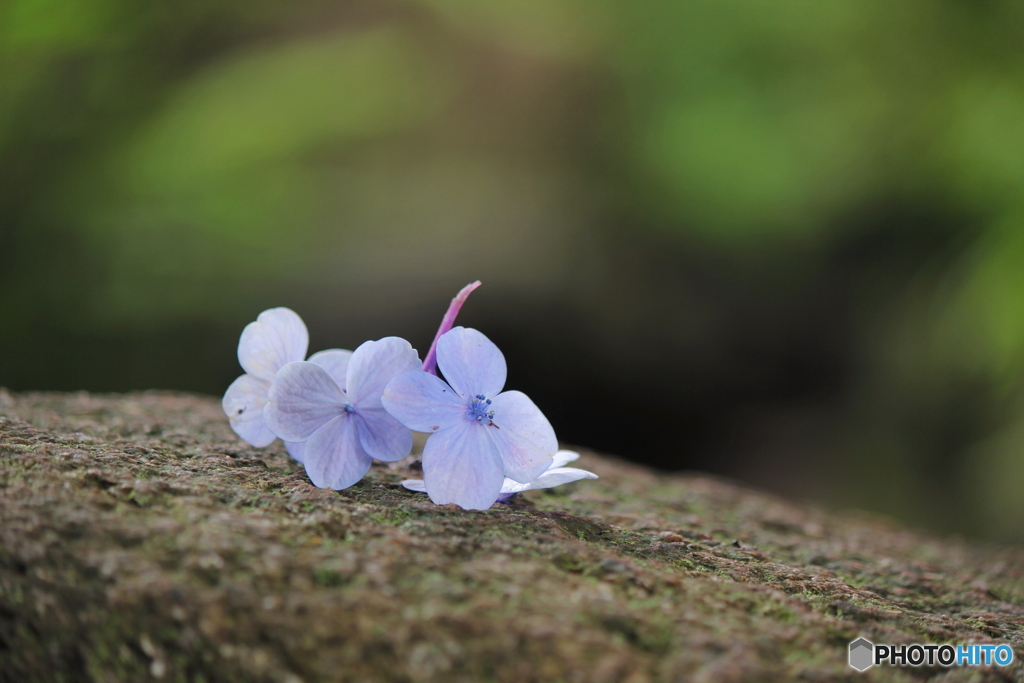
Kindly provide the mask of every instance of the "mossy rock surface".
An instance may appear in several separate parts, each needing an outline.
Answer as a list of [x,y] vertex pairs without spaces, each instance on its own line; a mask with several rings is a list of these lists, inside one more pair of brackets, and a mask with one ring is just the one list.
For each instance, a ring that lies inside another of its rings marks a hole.
[[[160,392],[110,396],[81,394],[0,394],[0,682],[242,681],[290,683],[325,681],[568,682],[871,680],[1012,681],[1024,678],[1024,550],[983,546],[916,533],[880,519],[830,514],[706,476],[664,474],[585,451],[578,464],[601,476],[480,512],[433,506],[424,495],[405,491],[397,482],[418,474],[415,456],[394,465],[375,464],[365,481],[343,492],[316,489],[279,443],[253,450],[233,435],[215,399]],[[877,643],[1008,643],[1016,653],[1011,667],[875,667],[861,674],[846,665],[847,644],[861,635]]]

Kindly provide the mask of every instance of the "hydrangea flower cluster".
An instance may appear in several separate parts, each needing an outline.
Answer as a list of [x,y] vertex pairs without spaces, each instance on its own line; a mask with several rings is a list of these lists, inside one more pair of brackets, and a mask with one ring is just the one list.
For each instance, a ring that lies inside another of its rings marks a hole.
[[266,310],[242,332],[237,355],[245,373],[229,386],[222,405],[236,434],[255,447],[267,446],[280,436],[293,458],[303,463],[310,480],[318,487],[340,490],[359,482],[374,461],[395,462],[411,454],[413,431],[430,433],[422,455],[424,479],[402,482],[408,489],[426,492],[435,504],[453,503],[465,509],[483,510],[522,491],[546,488],[585,478],[597,478],[593,473],[563,466],[580,456],[570,451],[559,451],[553,428],[538,407],[521,391],[504,391],[507,363],[497,346],[477,330],[452,326],[464,301],[480,283],[475,281],[453,299],[423,364],[408,341],[394,336],[363,343],[354,351],[331,349],[303,359],[308,346],[308,331],[299,316],[286,307]]

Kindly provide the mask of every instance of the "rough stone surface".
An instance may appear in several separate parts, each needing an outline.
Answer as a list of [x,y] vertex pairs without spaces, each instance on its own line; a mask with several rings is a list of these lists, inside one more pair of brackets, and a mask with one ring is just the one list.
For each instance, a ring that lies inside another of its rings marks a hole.
[[[0,392],[0,681],[111,681],[373,681],[518,682],[850,680],[1012,681],[1024,675],[1024,551],[929,537],[874,518],[832,515],[705,476],[670,476],[584,451],[580,464],[602,476],[477,513],[437,506],[396,484],[418,471],[415,457],[394,465],[376,464],[365,481],[343,492],[316,489],[279,444],[256,450],[235,439],[215,399],[164,393],[112,396]],[[1010,643],[1016,654],[1011,668],[874,667],[860,674],[846,664],[848,642],[862,636],[876,643]]]

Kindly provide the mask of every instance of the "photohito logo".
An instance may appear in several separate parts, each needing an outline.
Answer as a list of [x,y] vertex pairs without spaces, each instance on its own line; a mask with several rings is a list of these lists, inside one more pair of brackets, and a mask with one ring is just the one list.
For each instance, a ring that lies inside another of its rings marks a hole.
[[864,671],[875,665],[905,666],[938,665],[943,667],[962,666],[1007,666],[1014,661],[1014,651],[1007,645],[953,645],[949,644],[937,645],[932,644],[890,645],[876,645],[864,638],[859,638],[849,644],[849,665],[859,671]]
[[873,665],[873,655],[874,645],[869,641],[863,638],[859,638],[849,644],[849,665],[859,671],[864,671]]

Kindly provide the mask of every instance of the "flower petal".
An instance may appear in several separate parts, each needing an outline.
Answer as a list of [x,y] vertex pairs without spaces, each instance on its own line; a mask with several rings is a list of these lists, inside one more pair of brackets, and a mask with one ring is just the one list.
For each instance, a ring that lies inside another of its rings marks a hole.
[[504,475],[521,483],[528,483],[537,478],[548,469],[558,448],[557,440],[553,428],[540,410],[525,394],[517,391],[509,391],[494,397],[491,407],[494,412],[493,427],[487,429],[487,433],[496,445],[504,463]]
[[331,420],[315,431],[306,442],[304,465],[307,473],[313,484],[321,488],[340,490],[356,484],[364,476],[371,466],[372,459],[363,449],[359,441],[355,420],[349,414],[343,414]]
[[410,429],[422,432],[434,432],[447,429],[466,417],[469,405],[445,382],[432,374],[419,370],[415,370],[398,375],[388,384],[382,397],[382,406],[396,419]]
[[506,381],[507,367],[504,357],[496,345],[480,332],[471,328],[455,327],[439,338],[437,346],[437,358],[438,366],[447,381],[464,399],[469,400],[478,395],[492,398],[500,393]]
[[561,467],[550,469],[533,481],[525,484],[506,478],[501,489],[502,494],[518,493],[524,491],[552,488],[567,483],[583,479],[597,479],[598,475],[582,469]]
[[410,479],[401,481],[402,486],[409,490],[422,493],[426,493],[426,488],[424,480],[414,479]]
[[222,407],[235,433],[245,441],[256,447],[265,447],[277,438],[266,424],[263,417],[264,407],[267,403],[270,382],[258,379],[248,374],[243,374],[230,385],[222,400]]
[[301,463],[304,463],[304,455],[306,446],[306,442],[284,442],[287,451],[293,459]]
[[497,500],[504,479],[502,461],[493,443],[486,435],[487,428],[476,422],[462,421],[450,428],[434,434],[427,439],[423,454],[423,464],[425,484],[430,499],[436,504],[454,503],[467,510],[486,510]]
[[301,361],[287,364],[279,371],[270,387],[269,400],[264,411],[264,418],[272,431],[286,441],[304,441],[327,421],[344,412],[344,404],[348,401],[341,389],[324,368],[311,362]]
[[339,349],[331,349],[318,352],[309,357],[306,361],[314,363],[324,368],[343,390],[345,389],[347,380],[347,368],[353,352],[351,351]]
[[394,462],[407,456],[411,451],[413,443],[411,431],[388,413],[384,408],[359,408],[355,414],[360,443],[365,451],[373,458],[387,462]]
[[261,379],[271,381],[279,370],[287,363],[304,360],[308,345],[308,333],[306,327],[300,317],[290,309],[281,307],[267,310],[260,313],[256,321],[248,324],[244,329],[239,342],[238,351],[238,359],[245,372]]
[[558,450],[554,455],[552,463],[549,465],[548,472],[552,469],[564,467],[567,463],[572,462],[580,458],[580,454],[576,452],[567,450]]
[[402,373],[420,368],[420,360],[417,353],[406,340],[396,337],[387,337],[380,340],[365,342],[354,351],[347,370],[347,380],[345,387],[351,400],[357,407],[366,408],[378,407],[382,405],[380,399],[388,383],[396,376]]

